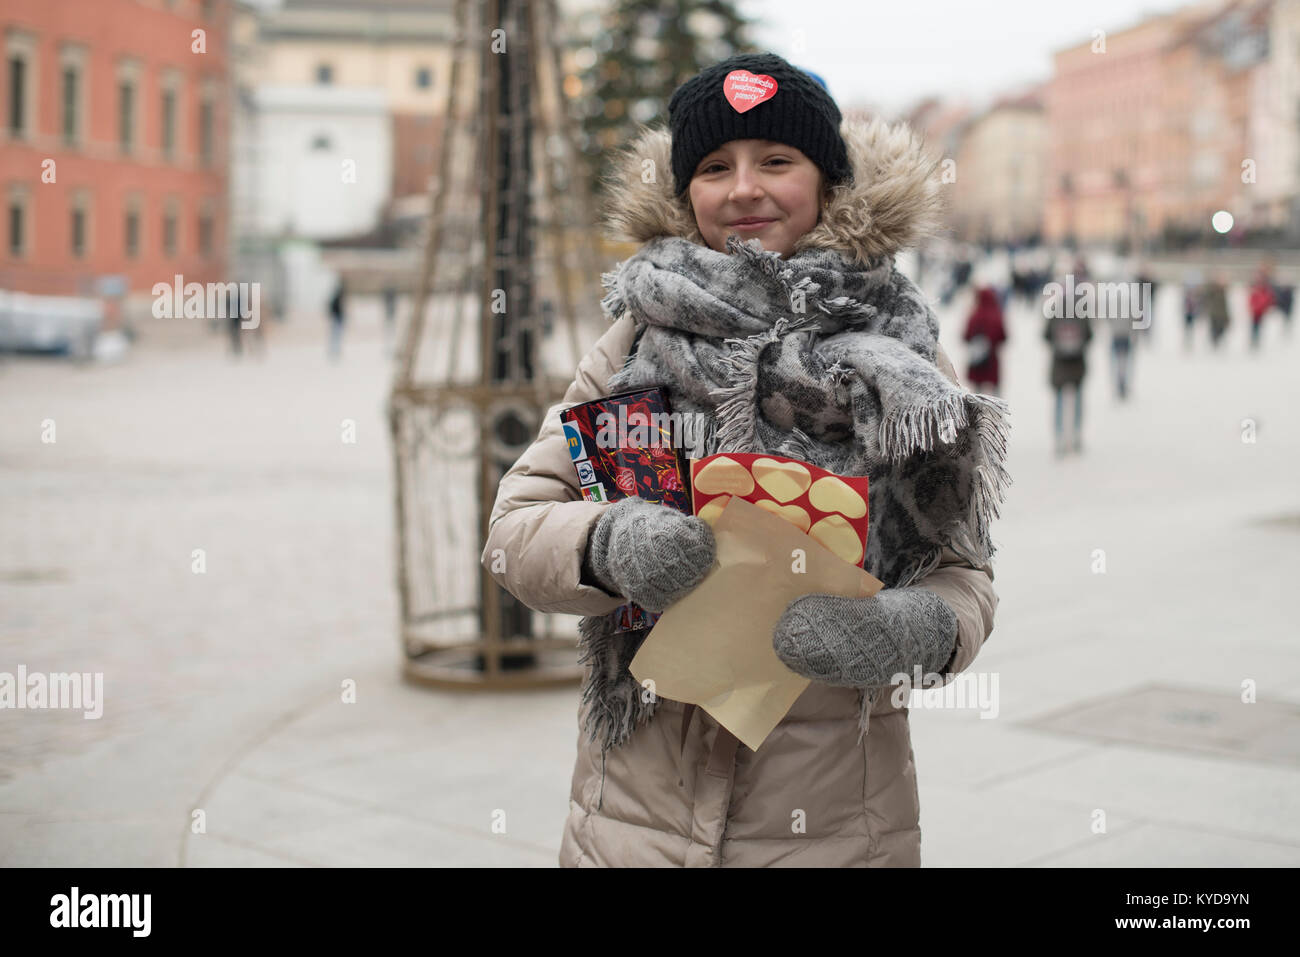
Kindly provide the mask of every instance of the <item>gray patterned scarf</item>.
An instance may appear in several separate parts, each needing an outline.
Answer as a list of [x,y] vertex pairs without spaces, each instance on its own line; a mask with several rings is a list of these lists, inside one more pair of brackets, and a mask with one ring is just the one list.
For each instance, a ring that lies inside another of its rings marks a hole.
[[[673,412],[699,414],[705,423],[698,451],[777,454],[797,458],[842,475],[869,475],[869,533],[863,567],[890,588],[911,585],[937,566],[944,546],[979,567],[995,553],[989,530],[1010,480],[1003,466],[1009,426],[1006,402],[956,387],[936,366],[938,321],[918,289],[884,255],[862,265],[831,249],[809,249],[788,258],[732,235],[725,254],[679,237],[657,237],[601,278],[608,292],[601,305],[612,321],[630,310],[638,330],[637,345],[608,385],[610,394],[663,385]],[[581,661],[591,665],[583,692],[589,740],[602,742],[602,753],[621,744],[656,710],[627,668],[649,631],[614,633],[607,616],[588,616],[579,623]],[[864,695],[862,724],[870,720]]]

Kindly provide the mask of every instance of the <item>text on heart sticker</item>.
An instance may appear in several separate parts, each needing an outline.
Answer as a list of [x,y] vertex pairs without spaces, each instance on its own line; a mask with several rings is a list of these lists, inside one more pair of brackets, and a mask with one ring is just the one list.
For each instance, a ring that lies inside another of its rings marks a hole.
[[730,72],[724,80],[724,95],[737,112],[744,113],[759,103],[772,98],[777,90],[778,83],[769,75],[755,75],[744,69]]

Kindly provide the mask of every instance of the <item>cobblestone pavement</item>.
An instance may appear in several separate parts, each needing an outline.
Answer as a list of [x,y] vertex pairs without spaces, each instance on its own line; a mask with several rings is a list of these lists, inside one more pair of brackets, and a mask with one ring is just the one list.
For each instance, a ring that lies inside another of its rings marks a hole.
[[[326,360],[323,323],[271,329],[265,358],[231,360],[221,339],[199,330],[151,329],[123,364],[81,367],[30,357],[0,361],[0,672],[103,672],[105,703],[98,721],[71,710],[0,711],[0,865],[555,865],[577,735],[577,688],[508,695],[431,692],[399,681],[390,450],[384,410],[389,368],[371,303],[346,339],[342,363]],[[1300,781],[1295,723],[1283,728],[1274,761],[1045,731],[1028,723],[1051,712],[1151,685],[1192,689],[1214,700],[1238,699],[1243,680],[1257,681],[1260,702],[1300,705],[1300,663],[1293,614],[1282,606],[1296,568],[1300,405],[1295,398],[1296,343],[1270,324],[1264,355],[1249,355],[1244,324],[1234,327],[1222,355],[1210,355],[1204,337],[1184,356],[1176,302],[1164,296],[1151,342],[1139,349],[1131,403],[1110,397],[1105,334],[1094,343],[1085,398],[1084,456],[1054,460],[1040,321],[1018,310],[1003,368],[1014,416],[1011,496],[996,527],[997,628],[974,668],[1000,677],[999,717],[917,707],[912,714],[927,865],[1300,865]],[[944,312],[944,345],[962,372],[957,308]],[[340,441],[342,420],[356,421],[356,443]],[[345,680],[356,681],[356,704],[340,700]],[[1241,441],[1247,418],[1257,441]],[[1093,572],[1101,548],[1107,571]]]

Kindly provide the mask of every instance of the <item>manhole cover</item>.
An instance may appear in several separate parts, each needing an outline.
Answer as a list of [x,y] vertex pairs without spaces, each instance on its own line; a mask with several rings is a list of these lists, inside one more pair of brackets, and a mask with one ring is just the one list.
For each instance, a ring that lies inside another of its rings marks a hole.
[[1270,527],[1281,528],[1293,531],[1300,531],[1300,512],[1281,515],[1258,517],[1251,520],[1251,524],[1258,527]]
[[1243,703],[1240,698],[1190,689],[1150,686],[1074,706],[1021,724],[1052,732],[1153,747],[1186,750],[1300,767],[1300,706],[1271,702]]
[[0,570],[0,582],[24,584],[25,583],[50,582],[65,582],[69,580],[67,570],[60,568],[13,568]]

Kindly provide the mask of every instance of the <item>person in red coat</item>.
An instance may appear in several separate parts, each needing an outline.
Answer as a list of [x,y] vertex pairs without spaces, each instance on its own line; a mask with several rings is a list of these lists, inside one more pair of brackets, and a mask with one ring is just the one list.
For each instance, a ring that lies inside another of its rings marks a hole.
[[1265,315],[1276,303],[1274,290],[1267,266],[1260,269],[1254,284],[1250,289],[1248,305],[1251,316],[1251,349],[1258,350],[1260,343],[1260,332],[1262,321]]
[[988,286],[977,288],[975,305],[969,317],[963,338],[968,344],[968,375],[973,391],[999,395],[1000,373],[998,355],[1000,348],[1007,340],[1002,310],[996,290]]

